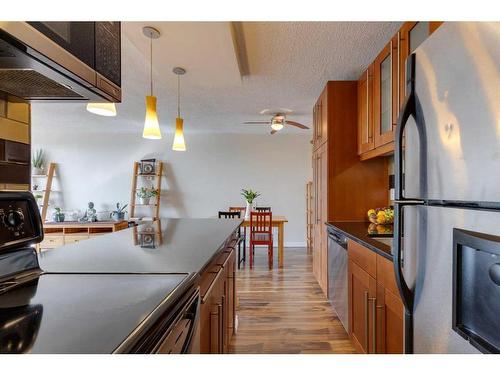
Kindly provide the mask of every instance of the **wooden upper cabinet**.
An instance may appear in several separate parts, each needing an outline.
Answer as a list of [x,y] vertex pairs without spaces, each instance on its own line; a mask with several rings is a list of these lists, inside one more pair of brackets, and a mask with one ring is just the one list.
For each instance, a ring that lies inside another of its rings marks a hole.
[[373,65],[370,66],[362,75],[359,79],[357,88],[358,94],[358,154],[360,155],[375,148],[374,140],[373,107]]
[[327,139],[328,127],[328,114],[327,91],[326,87],[321,94],[316,104],[313,109],[313,148],[315,149],[322,145]]
[[399,32],[399,42],[400,46],[399,57],[400,70],[399,77],[399,106],[401,107],[404,102],[406,91],[406,61],[408,56],[417,49],[419,45],[427,39],[443,22],[439,21],[420,21],[418,22],[405,22]]
[[394,68],[395,50],[397,54],[397,36],[387,44],[375,60],[374,67],[374,139],[375,147],[379,147],[394,141],[394,133],[396,120],[393,109],[393,96],[398,94],[393,89],[394,85],[394,81],[397,82],[397,72]]

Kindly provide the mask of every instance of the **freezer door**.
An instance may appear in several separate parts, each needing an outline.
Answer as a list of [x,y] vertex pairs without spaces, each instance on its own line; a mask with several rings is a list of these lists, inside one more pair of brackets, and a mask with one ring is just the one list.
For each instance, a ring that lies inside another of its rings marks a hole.
[[[500,104],[500,22],[446,22],[416,50],[415,84],[417,121],[424,123],[425,132],[423,142],[419,141],[413,117],[406,126],[405,149],[405,187],[406,197],[446,200],[500,202]],[[426,168],[418,165],[418,153],[422,148],[425,152]]]
[[437,207],[405,207],[404,221],[405,278],[413,278],[415,292],[413,322],[414,328],[413,334],[414,353],[478,353],[477,349],[452,329],[453,307],[453,228],[461,229],[500,236],[500,212],[479,211]]

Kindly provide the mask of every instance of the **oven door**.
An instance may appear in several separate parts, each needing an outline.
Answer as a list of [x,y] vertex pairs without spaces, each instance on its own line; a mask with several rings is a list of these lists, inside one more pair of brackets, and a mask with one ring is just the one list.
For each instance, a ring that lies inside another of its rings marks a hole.
[[200,296],[198,288],[192,295],[178,314],[166,334],[164,338],[153,352],[159,354],[194,354],[199,353],[199,318]]

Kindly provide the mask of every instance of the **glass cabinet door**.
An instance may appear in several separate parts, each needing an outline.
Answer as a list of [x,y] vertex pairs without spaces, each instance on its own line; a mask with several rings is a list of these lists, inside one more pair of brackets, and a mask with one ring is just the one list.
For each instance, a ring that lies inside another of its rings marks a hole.
[[393,51],[398,51],[393,49],[393,40],[385,46],[381,53],[377,57],[375,61],[374,70],[374,138],[375,148],[389,143],[394,140],[395,116],[393,116],[393,95],[398,95],[393,89],[394,74],[393,63]]

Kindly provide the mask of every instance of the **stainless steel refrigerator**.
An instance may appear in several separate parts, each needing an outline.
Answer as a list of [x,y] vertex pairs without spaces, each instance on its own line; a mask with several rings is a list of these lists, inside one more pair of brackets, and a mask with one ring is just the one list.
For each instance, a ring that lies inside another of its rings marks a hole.
[[395,233],[393,247],[395,272],[401,296],[405,305],[405,353],[498,353],[500,349],[500,23],[488,23],[446,22],[431,36],[417,48],[407,61],[406,99],[400,114],[396,131],[395,171],[396,175],[395,208]]

